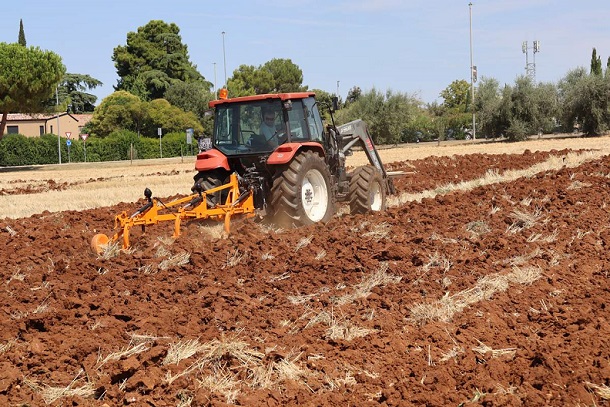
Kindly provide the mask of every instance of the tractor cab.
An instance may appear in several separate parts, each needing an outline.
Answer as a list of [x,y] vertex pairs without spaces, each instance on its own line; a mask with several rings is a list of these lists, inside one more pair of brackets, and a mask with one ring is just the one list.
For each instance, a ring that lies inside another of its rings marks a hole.
[[285,143],[299,143],[311,141],[322,143],[324,138],[322,122],[313,93],[305,92],[297,93],[269,94],[235,98],[231,99],[221,99],[210,102],[210,107],[214,108],[214,128],[211,140],[206,144],[210,147],[216,149],[228,157],[248,155],[261,155],[270,154],[279,146]]

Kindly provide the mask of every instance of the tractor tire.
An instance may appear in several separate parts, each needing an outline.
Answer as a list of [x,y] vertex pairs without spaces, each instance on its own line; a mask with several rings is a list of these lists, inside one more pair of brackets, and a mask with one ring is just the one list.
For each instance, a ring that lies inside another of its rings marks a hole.
[[[224,170],[214,170],[212,171],[198,172],[194,177],[195,183],[191,189],[194,193],[200,187],[202,191],[204,191],[223,185],[228,182],[229,175]],[[207,205],[210,209],[218,204],[223,204],[227,197],[228,191],[222,190],[224,191],[219,191],[212,194],[206,194]]]
[[322,222],[328,222],[333,215],[335,198],[332,191],[330,172],[326,163],[318,154],[311,151],[306,151],[295,156],[291,162],[279,174],[275,179],[271,191],[272,221],[282,227],[297,227]]
[[379,170],[370,165],[355,168],[351,175],[349,186],[349,201],[351,214],[358,214],[367,213],[373,211],[380,211],[386,209],[386,192],[385,183]]

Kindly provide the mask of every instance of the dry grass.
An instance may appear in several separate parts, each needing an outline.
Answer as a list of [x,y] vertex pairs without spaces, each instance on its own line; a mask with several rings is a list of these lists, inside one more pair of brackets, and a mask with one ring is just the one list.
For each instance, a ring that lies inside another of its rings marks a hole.
[[388,267],[387,261],[380,264],[378,269],[364,278],[362,282],[353,287],[351,292],[335,299],[334,303],[339,306],[351,303],[358,299],[367,297],[371,293],[372,289],[380,285],[395,284],[401,281],[402,277],[391,275],[387,273]]
[[231,253],[232,252],[227,252],[226,260],[222,267],[223,269],[228,268],[234,267],[240,263],[244,258],[244,253],[242,253],[237,249],[235,249],[235,251]]
[[162,260],[159,265],[158,268],[163,271],[176,267],[179,267],[188,264],[190,261],[190,253],[186,252],[182,252],[174,255],[170,255],[167,259]]
[[595,384],[587,381],[588,382],[585,382],[586,387],[590,389],[599,395],[602,399],[606,400],[610,400],[610,387],[604,384],[600,385]]
[[528,267],[522,268],[514,267],[512,271],[506,275],[498,274],[490,275],[480,278],[475,286],[452,295],[447,293],[437,301],[417,304],[411,308],[411,320],[417,324],[423,324],[433,321],[450,322],[455,314],[461,312],[469,306],[484,300],[490,300],[496,293],[505,291],[509,288],[510,284],[531,284],[541,277],[542,273],[540,269],[536,267]]
[[504,356],[509,356],[512,358],[516,353],[517,348],[494,349],[488,346],[479,340],[479,345],[472,348],[472,350],[484,356],[489,354],[492,358],[496,358]]
[[121,245],[120,241],[118,241],[112,242],[112,241],[107,244],[102,246],[102,251],[99,256],[100,259],[107,260],[117,257],[120,254],[121,250]]
[[169,348],[165,357],[162,363],[163,365],[178,364],[183,360],[187,359],[196,354],[204,349],[202,344],[196,339],[192,339],[181,342],[175,343],[170,344]]
[[90,398],[95,395],[95,387],[93,383],[87,381],[79,385],[85,380],[81,377],[85,372],[81,369],[73,380],[65,387],[57,386],[41,385],[28,378],[23,378],[23,383],[29,387],[35,392],[39,393],[47,405],[51,404],[65,397],[73,397]]
[[97,363],[95,368],[99,369],[107,363],[113,361],[119,360],[147,351],[151,346],[146,342],[142,342],[135,344],[132,341],[128,346],[121,350],[110,354],[103,358],[101,354],[99,355]]

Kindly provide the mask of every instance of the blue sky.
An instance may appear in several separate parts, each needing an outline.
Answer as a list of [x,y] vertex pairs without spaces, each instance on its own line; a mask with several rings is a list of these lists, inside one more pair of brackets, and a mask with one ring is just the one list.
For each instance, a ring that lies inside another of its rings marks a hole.
[[[118,78],[111,58],[114,47],[126,44],[127,33],[155,19],[177,24],[192,61],[206,78],[221,87],[225,80],[225,58],[227,77],[241,64],[258,66],[274,58],[289,58],[303,70],[304,85],[334,93],[338,90],[343,99],[354,85],[366,91],[372,88],[416,95],[425,102],[442,101],[438,94],[456,79],[470,80],[470,8],[472,12],[472,37],[474,65],[478,66],[478,76],[494,77],[501,83],[513,84],[516,77],[525,73],[525,55],[522,51],[522,41],[540,41],[541,50],[535,56],[537,82],[557,82],[570,70],[580,66],[589,67],[592,49],[596,48],[604,67],[610,54],[610,4],[607,0],[557,1],[546,0],[472,1],[438,0],[308,0],[163,1],[153,0],[55,1],[21,0],[2,7],[3,22],[0,26],[0,42],[17,42],[19,28],[19,19],[23,19],[27,45],[53,51],[60,55],[69,72],[89,74],[105,84],[92,92],[100,98],[110,95]],[[533,62],[531,49],[528,62]]]

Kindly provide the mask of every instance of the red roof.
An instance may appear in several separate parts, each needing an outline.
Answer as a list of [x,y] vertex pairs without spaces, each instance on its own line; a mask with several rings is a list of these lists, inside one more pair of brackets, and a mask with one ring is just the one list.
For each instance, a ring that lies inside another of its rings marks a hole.
[[[20,113],[9,113],[7,116],[7,121],[45,121],[57,118],[57,114],[39,113],[28,114]],[[71,114],[63,112],[58,115],[63,116],[68,115],[78,122],[83,125],[87,124],[92,118],[92,114]]]

